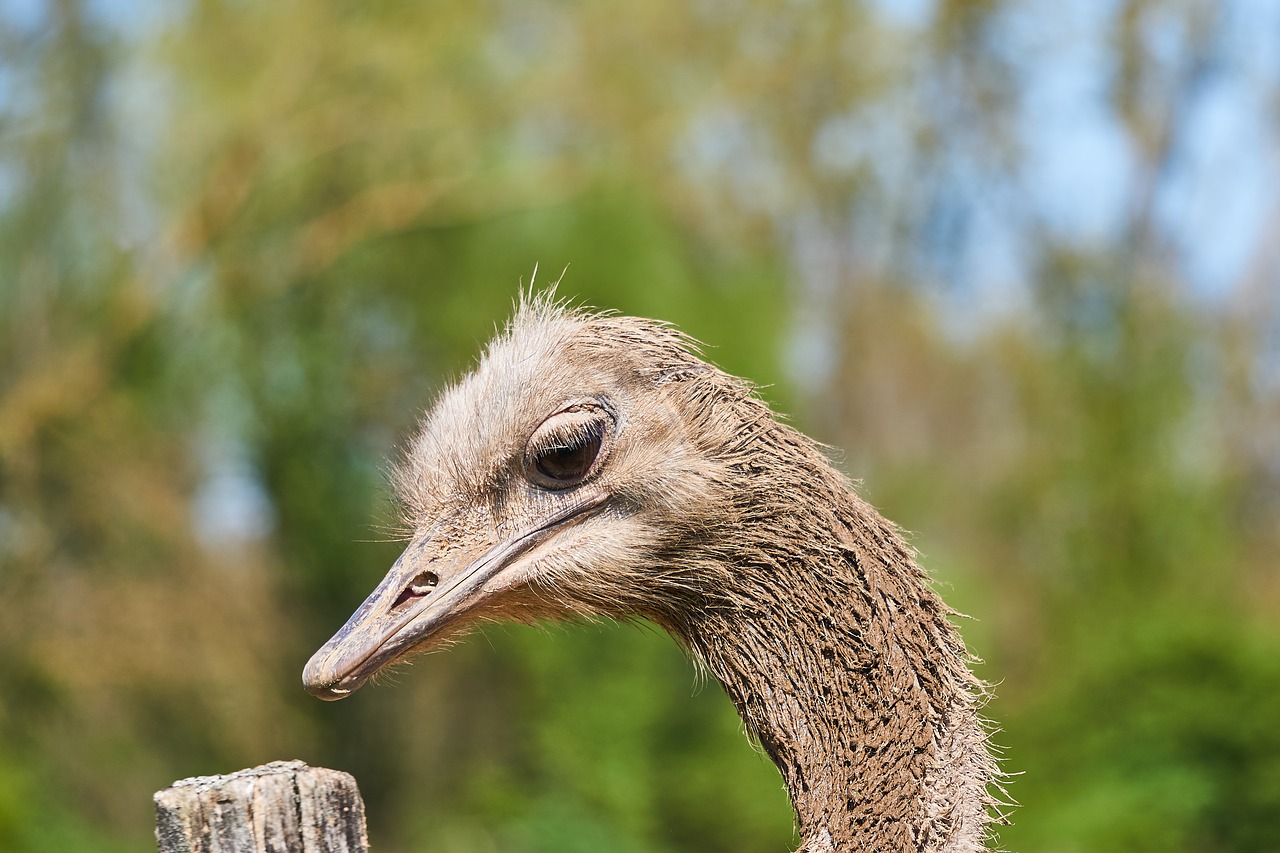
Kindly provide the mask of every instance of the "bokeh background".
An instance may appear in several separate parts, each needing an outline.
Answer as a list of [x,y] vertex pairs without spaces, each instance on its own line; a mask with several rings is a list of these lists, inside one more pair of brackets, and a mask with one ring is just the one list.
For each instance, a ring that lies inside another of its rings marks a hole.
[[0,850],[31,853],[151,850],[152,792],[176,779],[295,757],[357,775],[378,851],[786,851],[794,841],[779,775],[746,741],[730,704],[659,631],[607,625],[496,629],[337,705],[303,694],[300,669],[398,555],[384,469],[438,387],[467,368],[533,272],[579,302],[670,320],[707,343],[713,360],[762,384],[764,397],[833,450],[870,500],[909,530],[983,663],[1016,808],[999,844],[1018,851],[1280,851],[1280,6],[1265,0],[689,0],[636,3],[530,0],[456,2],[0,0]]

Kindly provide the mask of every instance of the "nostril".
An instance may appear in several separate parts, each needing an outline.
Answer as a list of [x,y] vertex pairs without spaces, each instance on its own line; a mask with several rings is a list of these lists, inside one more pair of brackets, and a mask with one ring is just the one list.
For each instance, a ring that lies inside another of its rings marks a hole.
[[439,578],[434,572],[422,571],[415,576],[409,584],[400,594],[392,606],[393,610],[410,601],[419,599],[429,594],[439,584]]
[[423,596],[427,594],[438,585],[439,579],[435,573],[428,571],[424,571],[417,574],[408,588],[411,593],[416,596]]

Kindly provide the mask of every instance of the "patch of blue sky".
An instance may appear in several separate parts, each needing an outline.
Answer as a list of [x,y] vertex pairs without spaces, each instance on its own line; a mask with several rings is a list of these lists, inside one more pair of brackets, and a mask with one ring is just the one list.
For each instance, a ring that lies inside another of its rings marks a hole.
[[209,470],[193,496],[191,510],[194,528],[201,545],[211,551],[234,549],[264,539],[272,532],[275,522],[275,509],[257,471],[233,455],[211,461]]
[[870,5],[875,8],[882,21],[894,26],[906,29],[920,30],[928,26],[933,19],[936,9],[936,0],[871,0]]
[[252,416],[246,402],[236,389],[224,386],[214,389],[209,415],[197,430],[192,452],[202,470],[202,475],[191,498],[189,509],[194,530],[202,546],[211,551],[234,549],[260,541],[270,535],[276,524],[275,507],[261,474],[252,457],[251,446],[245,438]]
[[26,33],[33,33],[43,27],[47,19],[48,5],[47,0],[0,0],[0,18],[7,26]]
[[1206,87],[1189,120],[1176,163],[1155,202],[1158,223],[1174,244],[1188,281],[1203,296],[1225,291],[1246,274],[1270,228],[1274,239],[1274,224],[1269,221],[1280,203],[1277,193],[1276,129],[1273,117],[1263,109],[1256,92],[1236,76]]
[[[1205,79],[1182,108],[1169,167],[1158,175],[1153,212],[1156,227],[1194,292],[1203,296],[1221,295],[1248,272],[1271,228],[1270,219],[1280,208],[1276,87],[1280,73],[1280,5],[1264,0],[1237,0],[1219,9],[1218,37]],[[1144,163],[1113,105],[1110,91],[1115,58],[1113,4],[1076,1],[1056,5],[1051,28],[1043,2],[1017,7],[1009,33],[1022,90],[1020,123],[1024,157],[1020,179],[1036,213],[1057,237],[1085,248],[1098,248],[1126,237],[1125,228],[1143,200]],[[1174,94],[1178,75],[1187,65],[1188,34],[1182,17],[1156,11],[1141,21],[1151,74],[1166,75],[1160,95]]]
[[86,16],[94,23],[109,27],[124,37],[134,37],[161,32],[181,19],[189,11],[190,3],[185,0],[86,0]]
[[[1057,7],[1061,14],[1053,19],[1053,31],[1030,33],[1020,61],[1022,76],[1020,135],[1026,155],[1020,178],[1044,222],[1061,238],[1088,244],[1106,240],[1119,232],[1128,214],[1134,188],[1135,155],[1124,131],[1107,100],[1115,63],[1106,43],[1110,22],[1109,3],[1070,2]],[[1043,28],[1050,19],[1041,17],[1038,24],[1025,21],[1020,26]],[[1049,49],[1034,49],[1037,44]]]

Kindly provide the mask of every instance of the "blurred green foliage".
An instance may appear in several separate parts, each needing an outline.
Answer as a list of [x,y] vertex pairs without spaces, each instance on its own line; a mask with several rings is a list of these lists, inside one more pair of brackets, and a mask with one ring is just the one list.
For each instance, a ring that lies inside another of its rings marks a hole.
[[[1104,23],[1105,106],[1128,143],[1136,177],[1118,227],[1083,240],[1042,210],[1016,129],[1039,60],[1057,44],[1037,3],[936,1],[905,21],[886,4],[681,4],[205,2],[142,8],[63,1],[0,6],[0,676],[0,849],[37,852],[146,848],[152,793],[175,779],[294,757],[354,772],[367,799],[374,845],[385,851],[787,850],[794,839],[778,773],[745,739],[731,707],[657,630],[618,625],[497,629],[337,706],[304,696],[299,671],[398,554],[383,471],[436,388],[467,368],[524,283],[555,281],[579,302],[670,320],[705,342],[714,361],[763,385],[763,395],[836,451],[876,505],[910,530],[949,602],[977,618],[961,625],[997,691],[990,712],[1020,806],[999,839],[1005,849],[1248,851],[1280,849],[1280,629],[1280,388],[1274,374],[1280,319],[1271,236],[1262,230],[1254,263],[1209,296],[1197,290],[1153,211],[1194,127],[1184,106],[1226,32],[1211,3],[1118,3]],[[956,223],[993,215],[993,203],[1021,265],[995,298],[966,266]]]

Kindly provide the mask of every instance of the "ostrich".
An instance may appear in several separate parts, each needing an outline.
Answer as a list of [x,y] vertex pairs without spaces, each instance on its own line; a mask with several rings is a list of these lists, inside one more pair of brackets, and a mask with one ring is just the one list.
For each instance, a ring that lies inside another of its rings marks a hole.
[[475,371],[438,398],[393,478],[411,535],[409,545],[376,589],[305,667],[304,684],[311,694],[326,700],[345,698],[386,665],[443,645],[485,619],[525,622],[590,616],[649,620],[665,629],[725,688],[749,730],[780,770],[790,795],[803,853],[834,851],[967,851],[983,849],[999,780],[979,711],[985,688],[971,672],[964,643],[898,530],[861,499],[813,441],[777,420],[748,384],[702,361],[692,340],[660,322],[572,309],[548,295],[522,299],[510,324],[490,345]]

